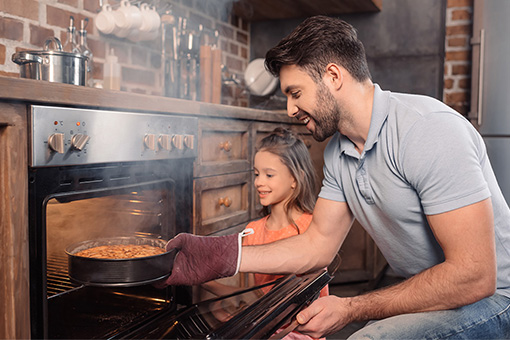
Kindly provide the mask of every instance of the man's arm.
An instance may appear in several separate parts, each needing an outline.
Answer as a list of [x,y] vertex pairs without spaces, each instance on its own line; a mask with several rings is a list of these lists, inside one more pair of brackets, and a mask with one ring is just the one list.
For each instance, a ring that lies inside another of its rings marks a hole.
[[445,261],[424,271],[397,285],[351,298],[341,298],[332,296],[319,299],[298,315],[298,321],[305,324],[297,329],[316,338],[343,328],[347,324],[354,321],[380,319],[396,315],[417,312],[451,309],[473,303],[494,293],[496,286],[496,258],[492,206],[490,198],[477,203],[445,213],[428,216],[429,223],[445,255]]
[[319,198],[314,209],[312,221],[307,231],[299,235],[269,244],[243,247],[242,251],[240,272],[249,272],[273,274],[296,273],[303,273],[312,270],[326,267],[332,260],[345,239],[353,221],[352,214],[345,202],[338,202]]

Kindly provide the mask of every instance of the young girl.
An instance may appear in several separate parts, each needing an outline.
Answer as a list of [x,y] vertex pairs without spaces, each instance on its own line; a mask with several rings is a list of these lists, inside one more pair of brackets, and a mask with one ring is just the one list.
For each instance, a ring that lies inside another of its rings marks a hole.
[[[254,233],[243,238],[243,245],[256,245],[268,243],[303,233],[308,227],[311,221],[317,193],[317,177],[307,148],[303,141],[295,134],[289,130],[282,128],[276,128],[271,134],[262,139],[257,148],[254,160],[255,187],[263,207],[261,212],[265,217],[248,224],[246,228],[252,228]],[[259,285],[276,280],[282,275],[249,274],[248,282],[252,285]],[[226,292],[213,282],[202,285],[208,290],[216,294]],[[293,331],[284,339],[310,339],[310,337]],[[320,296],[328,295],[328,286],[321,291]]]

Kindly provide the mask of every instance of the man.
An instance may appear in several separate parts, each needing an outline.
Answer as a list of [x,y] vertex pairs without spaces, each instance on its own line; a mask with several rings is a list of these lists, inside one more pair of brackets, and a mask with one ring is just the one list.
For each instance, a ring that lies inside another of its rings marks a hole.
[[[299,331],[317,338],[337,331],[352,321],[371,321],[364,328],[352,335],[353,339],[396,339],[441,338],[497,339],[510,338],[510,211],[498,186],[481,137],[467,120],[447,106],[433,98],[383,91],[371,81],[363,46],[352,26],[338,19],[319,16],[307,19],[266,55],[266,67],[280,79],[281,88],[288,100],[288,115],[302,121],[318,141],[332,137],[325,151],[324,181],[309,229],[303,234],[267,245],[241,248],[236,235],[222,238],[203,238],[184,235],[169,242],[169,247],[178,247],[183,255],[177,257],[174,272],[166,284],[190,284],[234,273],[238,269],[243,272],[300,273],[327,266],[345,239],[355,217],[372,237],[394,271],[407,279],[399,284],[359,296],[344,298],[333,296],[319,298],[298,315]],[[207,264],[200,264],[208,254],[219,254]]]

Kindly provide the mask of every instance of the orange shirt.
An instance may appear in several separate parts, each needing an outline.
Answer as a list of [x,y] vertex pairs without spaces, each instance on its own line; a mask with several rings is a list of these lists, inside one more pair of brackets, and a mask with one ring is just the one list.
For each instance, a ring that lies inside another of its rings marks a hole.
[[[270,243],[282,239],[297,235],[298,235],[295,225],[289,225],[279,230],[270,230],[266,228],[266,223],[269,215],[258,220],[249,223],[246,228],[253,228],[254,233],[243,238],[243,245],[258,245]],[[306,231],[312,220],[312,214],[307,213],[303,213],[295,222],[299,228],[301,234]],[[271,282],[284,275],[264,274],[254,274],[254,279],[257,286],[268,282]],[[320,296],[327,296],[329,292],[327,285],[320,291]]]

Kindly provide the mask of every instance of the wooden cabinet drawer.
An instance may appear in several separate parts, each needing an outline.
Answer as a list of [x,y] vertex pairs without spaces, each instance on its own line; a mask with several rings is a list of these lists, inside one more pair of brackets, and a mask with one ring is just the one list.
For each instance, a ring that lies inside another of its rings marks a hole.
[[194,209],[194,234],[207,235],[236,225],[250,220],[250,201],[252,184],[251,181],[251,171],[244,171],[246,172],[195,179],[194,184],[195,188]]
[[217,119],[202,119],[199,124],[199,154],[195,164],[194,177],[202,177],[250,170],[251,159],[252,157],[249,123],[231,120]]

